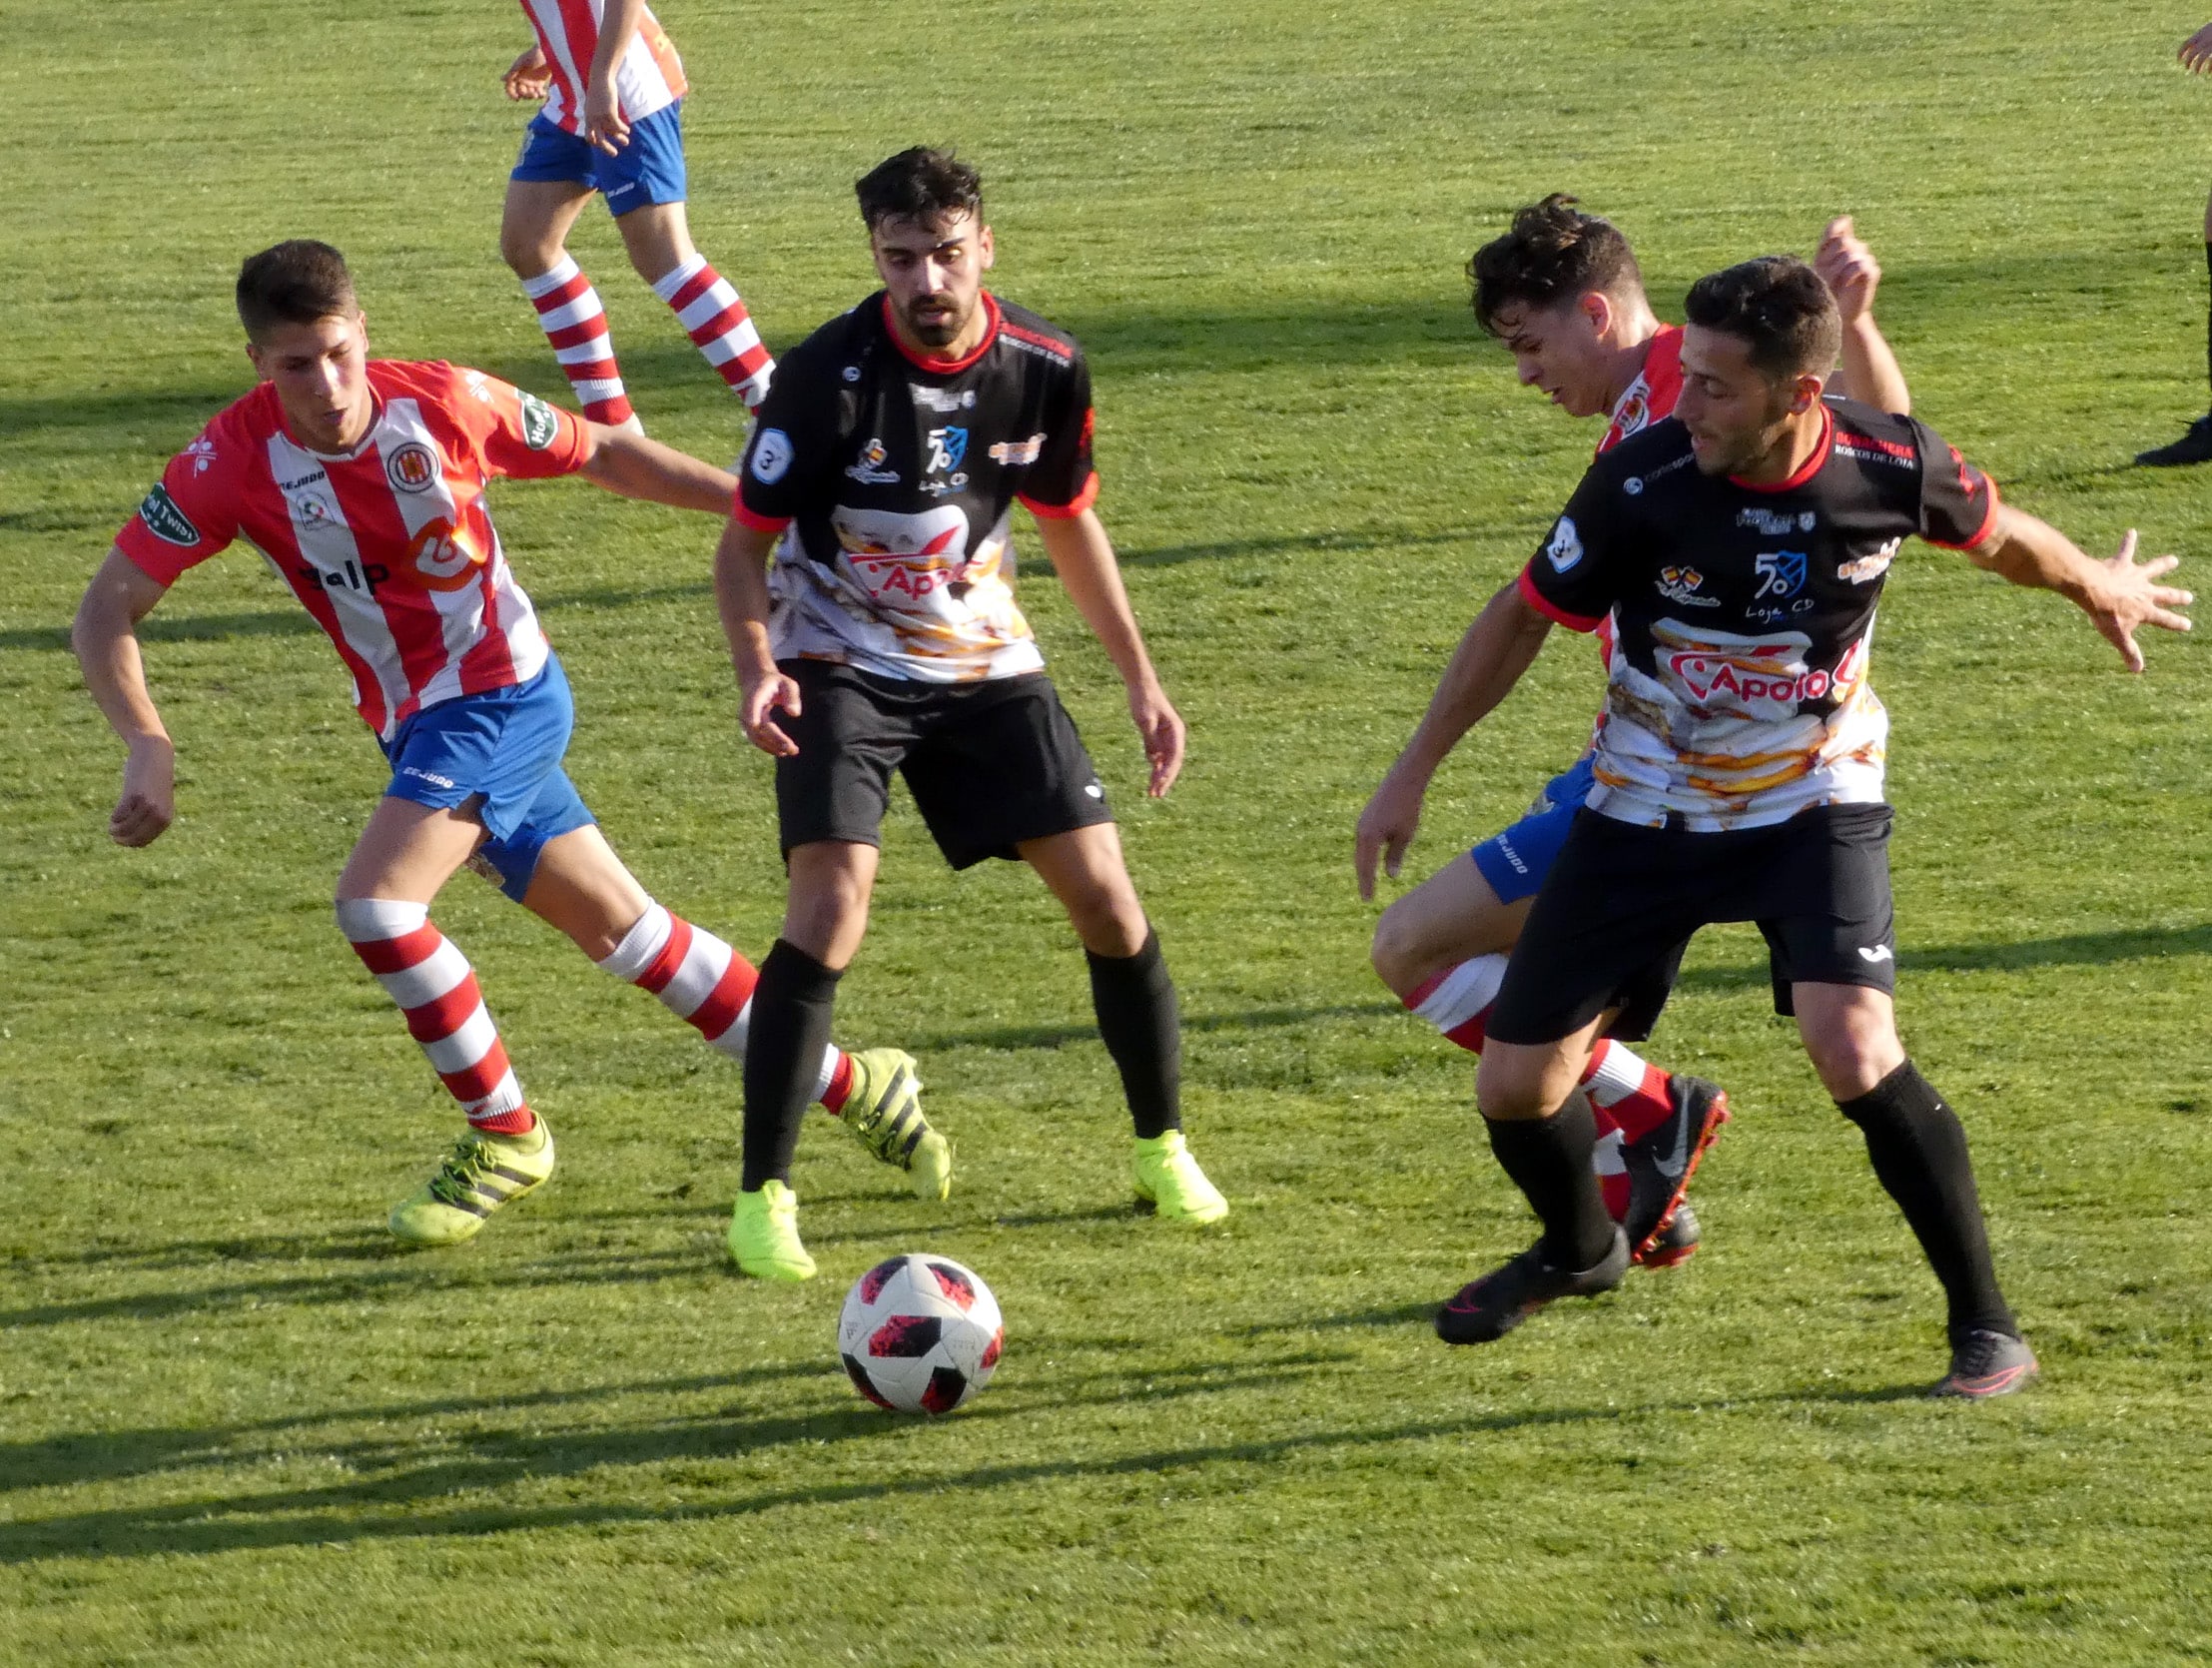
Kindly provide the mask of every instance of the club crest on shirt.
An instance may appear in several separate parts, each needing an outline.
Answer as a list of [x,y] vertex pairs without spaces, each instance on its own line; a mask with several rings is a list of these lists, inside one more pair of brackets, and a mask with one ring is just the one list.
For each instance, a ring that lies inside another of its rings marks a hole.
[[1808,574],[1808,553],[1803,551],[1779,550],[1759,553],[1755,558],[1755,572],[1760,582],[1754,600],[1785,599],[1795,595],[1804,587]]
[[410,440],[396,447],[385,456],[385,472],[393,488],[412,493],[427,491],[435,482],[439,474],[435,456],[427,445],[419,441]]
[[888,454],[881,437],[871,437],[859,459],[845,469],[846,475],[858,482],[866,484],[885,484],[897,482],[900,478],[898,471],[883,467]]
[[1695,607],[1715,607],[1720,605],[1720,598],[1699,593],[1706,577],[1697,568],[1689,566],[1670,566],[1662,568],[1656,587],[1660,594],[1677,603]]

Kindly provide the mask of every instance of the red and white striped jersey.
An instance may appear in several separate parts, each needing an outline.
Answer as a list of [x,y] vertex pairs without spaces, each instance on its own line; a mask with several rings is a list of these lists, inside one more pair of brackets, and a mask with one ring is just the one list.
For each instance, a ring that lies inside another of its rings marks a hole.
[[[588,75],[597,49],[606,0],[520,0],[553,77],[542,111],[545,118],[569,133],[581,134]],[[648,8],[615,69],[615,87],[623,119],[633,123],[676,102],[689,90],[674,45]]]
[[439,363],[369,361],[367,375],[377,406],[370,429],[358,446],[342,456],[314,452],[288,434],[275,388],[266,382],[219,415],[171,463],[115,542],[141,570],[165,585],[243,536],[258,546],[336,646],[354,678],[356,709],[382,739],[416,711],[447,699],[524,682],[542,670],[549,649],[529,599],[514,580],[485,503],[484,486],[494,476],[545,477],[574,472],[586,457],[586,430],[576,417],[486,374]]
[[[1600,456],[1628,437],[1671,416],[1683,385],[1681,356],[1684,332],[1681,326],[1663,326],[1651,341],[1642,369],[1612,410],[1608,428],[1593,453]],[[1595,638],[1604,666],[1611,667],[1615,641],[1614,624],[1610,616],[1597,628]],[[1602,731],[1602,712],[1597,725]]]

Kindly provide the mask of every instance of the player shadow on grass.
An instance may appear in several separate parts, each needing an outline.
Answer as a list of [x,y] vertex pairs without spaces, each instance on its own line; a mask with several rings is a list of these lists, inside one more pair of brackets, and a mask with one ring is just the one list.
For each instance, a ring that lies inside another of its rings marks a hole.
[[[2212,953],[2212,921],[2183,926],[2129,929],[2011,941],[1995,940],[1966,945],[1898,948],[1895,963],[1902,973],[1961,972],[2007,972],[2047,966],[2100,966],[2132,961],[2168,959]],[[1770,988],[1770,969],[1764,961],[1728,966],[1686,968],[1677,985],[1678,991],[1725,992]]]
[[[919,1053],[966,1048],[1014,1051],[1057,1049],[1074,1043],[1099,1041],[1097,1025],[1072,1021],[1059,1025],[1002,1026],[922,1034],[908,1039],[908,1046]],[[1271,1029],[1305,1025],[1317,1020],[1375,1017],[1403,1012],[1399,1004],[1382,1001],[1255,1009],[1182,1015],[1180,1025],[1185,1034]]]

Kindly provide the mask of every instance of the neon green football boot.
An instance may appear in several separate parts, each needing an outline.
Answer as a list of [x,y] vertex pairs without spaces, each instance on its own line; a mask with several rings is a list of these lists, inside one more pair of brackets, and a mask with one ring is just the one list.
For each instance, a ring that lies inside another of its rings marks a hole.
[[475,1237],[491,1214],[542,1185],[554,1171],[555,1153],[549,1130],[541,1117],[530,1132],[514,1136],[472,1130],[461,1139],[423,1189],[394,1208],[388,1220],[389,1232],[408,1245],[427,1247],[454,1245]]
[[784,1281],[802,1281],[816,1275],[816,1264],[801,1243],[796,1228],[797,1199],[786,1184],[771,1178],[756,1192],[739,1193],[728,1234],[729,1251],[742,1272],[756,1277]]
[[1228,1205],[1188,1151],[1182,1131],[1171,1130],[1156,1138],[1137,1138],[1132,1156],[1132,1181],[1138,1201],[1150,1205],[1160,1219],[1193,1225],[1217,1223],[1228,1214]]
[[920,1107],[920,1085],[912,1056],[898,1050],[885,1048],[848,1053],[854,1075],[851,1089],[839,1118],[878,1160],[908,1171],[915,1194],[921,1199],[943,1201],[949,1197],[953,1156],[946,1138],[929,1125]]

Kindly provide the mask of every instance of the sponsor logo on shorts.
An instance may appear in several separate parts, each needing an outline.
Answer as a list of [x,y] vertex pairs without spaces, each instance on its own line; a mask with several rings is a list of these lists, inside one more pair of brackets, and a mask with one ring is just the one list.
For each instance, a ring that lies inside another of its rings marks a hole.
[[203,535],[168,492],[164,484],[156,483],[142,502],[139,513],[149,530],[166,542],[188,548],[201,542]]
[[1103,787],[1097,780],[1086,784],[1084,791],[1091,798],[1104,800]]
[[772,484],[784,477],[794,458],[794,448],[789,435],[781,428],[762,428],[755,438],[750,470],[754,478],[765,484]]
[[852,479],[865,484],[896,483],[900,478],[898,471],[883,467],[888,454],[881,437],[871,437],[858,460],[843,471]]
[[1889,945],[1878,945],[1870,948],[1862,947],[1858,948],[1857,953],[1860,958],[1869,964],[1877,964],[1894,959]]
[[522,437],[530,449],[544,449],[551,444],[558,432],[558,419],[552,409],[532,394],[518,390]]
[[1569,571],[1583,559],[1584,551],[1573,517],[1562,515],[1557,522],[1544,553],[1554,570],[1563,573]]
[[386,456],[385,466],[387,478],[395,489],[412,493],[427,491],[439,477],[436,459],[428,446],[419,441],[410,440],[397,447]]
[[1518,853],[1509,839],[1503,834],[1495,837],[1492,843],[1499,853],[1516,873],[1526,877],[1531,873],[1530,867]]
[[1024,466],[1035,463],[1039,458],[1046,435],[1041,431],[1023,440],[996,442],[989,449],[989,455],[995,461],[1006,466]]
[[1675,602],[1695,607],[1716,607],[1720,605],[1719,597],[1699,594],[1705,577],[1699,569],[1686,566],[1669,566],[1662,569],[1656,587],[1660,594]]
[[420,779],[442,789],[450,790],[459,786],[454,779],[409,765],[400,767],[399,775]]
[[1881,576],[1887,571],[1900,547],[1902,538],[1891,538],[1874,552],[1841,564],[1838,569],[1838,576],[1853,584],[1865,584]]

